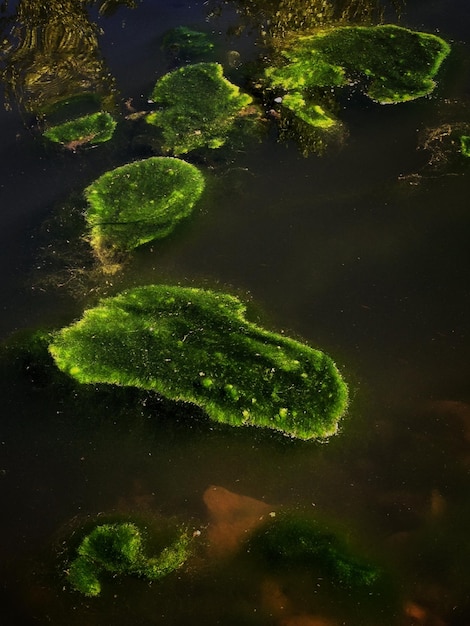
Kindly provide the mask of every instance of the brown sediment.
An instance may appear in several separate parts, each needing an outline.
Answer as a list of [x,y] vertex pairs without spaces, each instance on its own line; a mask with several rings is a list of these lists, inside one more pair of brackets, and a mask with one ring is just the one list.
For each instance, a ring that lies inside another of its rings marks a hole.
[[273,512],[273,507],[265,502],[243,495],[232,492],[220,486],[209,486],[204,493],[203,500],[208,510],[210,521],[207,531],[208,550],[212,555],[221,556],[227,556],[236,551],[241,543],[246,539],[247,535],[263,522],[269,514]]

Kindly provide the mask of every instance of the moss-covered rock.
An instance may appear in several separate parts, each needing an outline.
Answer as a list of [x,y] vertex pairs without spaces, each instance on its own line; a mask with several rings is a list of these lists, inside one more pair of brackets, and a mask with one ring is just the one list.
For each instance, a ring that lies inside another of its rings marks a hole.
[[58,367],[83,383],[107,383],[153,390],[173,400],[190,402],[202,407],[213,420],[235,426],[250,425],[271,428],[302,439],[323,438],[335,433],[340,419],[347,407],[347,387],[332,360],[320,351],[276,333],[268,331],[246,320],[244,304],[234,296],[200,289],[164,286],[148,286],[133,289],[113,298],[104,299],[100,305],[87,311],[79,322],[58,332],[50,345],[50,351]]
[[222,65],[216,63],[199,63],[180,68],[163,76],[157,82],[150,98],[160,107],[146,117],[147,121],[160,128],[163,136],[163,150],[174,155],[184,154],[201,147],[218,148],[225,143],[236,119],[252,101],[251,96],[241,92],[239,88],[224,77]]
[[49,128],[44,132],[44,136],[51,141],[62,144],[70,149],[74,149],[79,146],[89,144],[104,143],[112,138],[116,125],[115,121],[109,113],[105,112],[97,112]]
[[96,526],[89,534],[84,537],[77,550],[77,556],[71,563],[68,569],[68,577],[70,585],[76,590],[88,596],[98,596],[101,591],[101,584],[99,579],[101,572],[107,572],[113,575],[134,575],[141,576],[150,580],[156,580],[161,578],[182,566],[189,556],[191,538],[185,530],[180,530],[172,543],[161,551],[157,557],[148,558],[145,554],[143,534],[137,525],[128,522],[124,523],[103,524]]
[[270,68],[265,72],[272,85],[287,91],[300,92],[316,88],[342,86],[356,82],[359,78],[364,81],[364,92],[372,99],[381,103],[395,103],[408,101],[429,94],[435,87],[434,79],[443,61],[450,51],[450,46],[441,38],[431,34],[413,31],[394,25],[374,26],[343,26],[318,30],[313,35],[295,36],[285,41],[282,55],[288,63],[281,67]]
[[119,167],[104,174],[84,190],[89,204],[86,214],[86,219],[91,232],[91,244],[100,257],[104,249],[119,252],[129,251],[147,242],[164,237],[171,233],[179,221],[190,214],[194,205],[199,198],[205,186],[203,175],[195,166],[178,159],[170,157],[153,157]]
[[340,534],[330,530],[312,516],[297,512],[283,511],[269,518],[267,522],[256,531],[249,541],[249,550],[269,562],[271,570],[283,570],[301,567],[309,568],[319,576],[323,576],[333,584],[356,589],[365,588],[369,589],[380,580],[381,570],[376,566],[368,563],[360,558],[354,553]]

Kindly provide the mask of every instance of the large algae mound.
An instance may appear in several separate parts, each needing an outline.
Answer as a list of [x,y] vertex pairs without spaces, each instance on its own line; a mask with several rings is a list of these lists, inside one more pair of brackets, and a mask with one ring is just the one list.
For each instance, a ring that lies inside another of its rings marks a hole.
[[58,367],[83,383],[107,383],[153,390],[172,400],[191,402],[203,408],[212,420],[236,426],[252,425],[274,429],[302,439],[324,438],[336,432],[339,420],[347,408],[347,387],[330,357],[320,351],[279,334],[268,331],[246,320],[244,304],[234,296],[201,289],[163,286],[147,286],[133,289],[115,297],[102,300],[100,305],[85,312],[81,320],[57,333],[50,346],[50,351]]

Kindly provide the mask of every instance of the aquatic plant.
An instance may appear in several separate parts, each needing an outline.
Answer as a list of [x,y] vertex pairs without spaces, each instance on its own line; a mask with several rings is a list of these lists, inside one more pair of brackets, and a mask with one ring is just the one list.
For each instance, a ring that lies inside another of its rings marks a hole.
[[267,68],[266,74],[272,86],[288,91],[300,92],[317,88],[343,86],[356,82],[359,75],[364,80],[363,91],[372,99],[381,103],[395,103],[408,101],[429,94],[435,87],[434,79],[443,61],[450,52],[450,46],[441,38],[431,34],[414,31],[394,25],[374,26],[344,26],[320,29],[311,35],[293,36],[280,53],[289,62],[284,66]]
[[155,391],[172,400],[190,402],[202,407],[213,420],[234,426],[249,425],[270,428],[301,439],[323,438],[335,433],[340,419],[347,407],[347,388],[334,363],[326,354],[285,336],[264,329],[245,319],[246,307],[237,297],[202,289],[156,285],[132,289],[115,297],[102,300],[100,305],[86,311],[81,320],[56,333],[49,349],[58,367],[82,383],[104,383],[137,387]]
[[128,164],[107,172],[86,188],[84,192],[89,204],[86,214],[86,220],[91,232],[91,244],[100,258],[108,253],[129,251],[151,240],[162,238],[171,233],[179,221],[190,214],[193,207],[203,191],[205,183],[202,173],[193,165],[172,157],[154,157]]
[[333,584],[356,589],[369,588],[380,580],[381,570],[376,566],[367,563],[354,554],[340,534],[333,532],[310,515],[297,512],[285,511],[268,518],[264,525],[255,532],[248,542],[249,551],[268,561],[271,569],[288,569],[294,567],[306,567],[324,576]]
[[163,136],[163,148],[164,152],[180,155],[201,147],[218,148],[224,144],[236,120],[252,102],[251,96],[241,92],[239,88],[224,77],[222,65],[216,63],[199,63],[182,67],[165,75],[157,81],[150,98],[160,107],[146,117],[147,122],[160,128]]
[[49,128],[43,133],[46,138],[54,142],[60,143],[69,148],[74,148],[78,146],[93,143],[101,143],[110,140],[117,124],[108,112],[97,112]]
[[99,577],[102,572],[107,572],[114,575],[135,575],[156,581],[182,566],[189,556],[191,539],[186,530],[179,530],[177,537],[169,546],[165,547],[157,557],[147,558],[145,554],[142,532],[134,523],[126,523],[103,524],[95,527],[89,534],[84,537],[77,550],[77,556],[71,563],[68,569],[68,579],[71,586],[76,590],[88,596],[98,596],[101,591],[101,585]]

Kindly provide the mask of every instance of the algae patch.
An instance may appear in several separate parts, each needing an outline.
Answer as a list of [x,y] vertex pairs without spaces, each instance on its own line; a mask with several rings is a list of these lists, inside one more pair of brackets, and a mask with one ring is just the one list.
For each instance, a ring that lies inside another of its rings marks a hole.
[[104,143],[112,138],[117,123],[108,112],[97,112],[49,128],[44,132],[44,136],[51,141],[63,144],[66,148],[74,149],[78,146],[89,144]]
[[266,73],[272,85],[290,91],[300,91],[322,87],[339,87],[354,83],[359,79],[365,82],[364,91],[371,99],[381,103],[395,103],[408,101],[431,93],[435,86],[434,78],[451,47],[441,38],[431,34],[414,31],[394,25],[374,26],[345,26],[322,29],[311,35],[294,37],[281,52],[287,63],[280,67],[268,68]]
[[201,147],[218,148],[224,144],[236,120],[252,102],[251,96],[241,92],[239,88],[224,77],[222,65],[216,63],[199,63],[185,66],[167,74],[158,80],[151,95],[151,99],[160,107],[147,116],[147,121],[160,128],[163,136],[163,148],[164,152],[180,155]]
[[185,530],[180,530],[174,540],[162,550],[158,556],[150,558],[146,556],[144,546],[144,539],[141,531],[137,525],[129,522],[97,525],[89,534],[84,537],[77,550],[77,555],[68,568],[68,579],[71,587],[87,596],[93,597],[101,594],[101,585],[100,578],[103,573],[114,575],[136,575],[152,581],[158,580],[182,566],[188,557],[191,539]]
[[113,298],[104,299],[99,306],[86,311],[82,319],[69,327],[57,332],[49,348],[58,367],[82,383],[106,383],[152,390],[172,400],[194,403],[204,409],[212,420],[235,426],[248,425],[270,428],[301,439],[324,438],[337,432],[339,420],[347,409],[347,387],[333,361],[324,353],[280,334],[268,331],[246,320],[244,304],[234,296],[201,289],[157,285],[135,288]]
[[204,178],[198,168],[181,160],[170,157],[153,157],[119,167],[104,174],[84,190],[89,204],[86,214],[86,220],[91,231],[91,243],[99,257],[103,256],[103,251],[126,252],[152,240],[162,238],[171,233],[179,221],[190,214],[194,205],[202,193],[205,185]]

